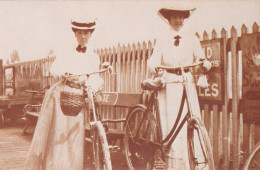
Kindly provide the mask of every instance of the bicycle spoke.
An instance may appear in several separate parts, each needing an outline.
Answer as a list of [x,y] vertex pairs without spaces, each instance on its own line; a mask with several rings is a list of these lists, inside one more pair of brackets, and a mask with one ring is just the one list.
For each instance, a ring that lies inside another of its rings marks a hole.
[[[195,159],[195,157],[194,153],[195,155],[194,150],[194,142],[193,141],[194,137],[194,133],[192,131],[191,134],[192,132],[192,137],[191,137],[187,140],[191,140],[189,141],[191,145],[191,149],[190,150],[192,151],[192,155],[194,159]],[[194,160],[194,161],[195,161],[195,160]]]
[[156,146],[156,142],[158,137],[157,132],[156,120],[152,113],[148,111],[148,117],[143,117],[146,113],[145,114],[145,109],[141,107],[136,107],[136,108],[132,110],[132,111],[127,118],[126,122],[127,122],[125,130],[125,150],[127,161],[128,166],[130,170],[139,169],[152,169],[154,165],[154,160],[153,156],[156,149],[156,147],[160,147],[161,146]]
[[203,168],[207,167],[208,159],[207,161],[207,156],[205,150],[205,148],[202,142],[202,137],[199,131],[197,131],[198,135],[199,142],[201,151],[203,153],[203,157],[204,161],[203,160],[199,160],[197,157],[197,163],[196,161],[197,165],[202,165],[202,164],[205,166],[199,169],[205,169]]
[[[205,148],[203,144],[202,143],[202,135],[199,130],[198,132],[197,130],[198,134],[199,141],[203,154],[205,159],[207,158],[207,156],[205,152]],[[209,161],[205,160],[205,162],[206,163]]]
[[204,170],[202,169],[207,169],[212,170],[210,169],[215,169],[214,165],[213,154],[212,152],[210,143],[207,132],[205,128],[198,119],[194,118],[191,118],[191,119],[188,124],[189,124],[188,129],[188,150],[191,170],[195,170],[199,169]]
[[108,145],[105,131],[103,126],[101,122],[100,121],[96,121],[98,122],[95,122],[93,134],[93,142],[92,140],[93,145],[94,157],[95,169],[104,169],[111,170],[112,168],[110,156],[109,149]]
[[256,165],[258,165],[259,168],[260,166],[260,164],[255,160],[253,160]]
[[129,129],[130,136],[133,141],[133,137],[134,135],[130,129],[131,129],[129,124],[127,120],[126,127],[127,128]]
[[243,170],[256,170],[260,169],[260,140],[254,147],[246,160],[244,166],[243,165]]

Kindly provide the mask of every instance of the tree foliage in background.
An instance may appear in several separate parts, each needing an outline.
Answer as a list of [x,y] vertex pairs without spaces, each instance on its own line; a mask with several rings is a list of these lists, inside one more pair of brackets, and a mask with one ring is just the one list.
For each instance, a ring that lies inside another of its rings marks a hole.
[[16,61],[20,61],[20,58],[17,50],[13,50],[10,56],[11,56],[11,62],[12,64],[16,62]]

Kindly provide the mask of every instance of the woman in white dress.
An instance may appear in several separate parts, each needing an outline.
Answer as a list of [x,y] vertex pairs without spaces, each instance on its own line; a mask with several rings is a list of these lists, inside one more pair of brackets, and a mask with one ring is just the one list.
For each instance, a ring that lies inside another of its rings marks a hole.
[[[166,22],[169,27],[168,32],[161,32],[161,36],[157,38],[154,50],[152,55],[148,62],[151,73],[156,73],[156,67],[161,65],[175,67],[189,65],[204,59],[204,67],[210,70],[211,64],[206,60],[198,38],[190,29],[185,31],[183,28],[185,22],[196,8],[187,7],[186,5],[175,5],[171,7],[158,9],[158,15]],[[183,76],[178,73],[174,73],[164,72],[166,83],[166,87],[159,91],[158,98],[159,96],[159,107],[161,119],[162,131],[164,138],[169,133],[177,117],[181,102],[183,91],[183,85],[180,83],[174,83],[174,81],[181,80]],[[177,169],[182,170],[189,169],[189,164],[187,150],[187,130],[185,125],[180,132],[172,145],[167,158],[168,169]],[[192,105],[192,109],[196,112],[200,113],[199,103],[197,101],[197,94],[195,84],[190,84],[189,82]],[[194,78],[191,72],[187,72],[186,75],[190,80],[194,82]],[[187,105],[185,101],[185,104],[182,115],[182,119],[187,112]],[[201,115],[196,115],[200,118]]]
[[[51,70],[55,75],[59,75],[61,79],[59,82],[52,86],[45,96],[42,107],[40,116],[38,120],[31,145],[24,169],[29,170],[83,170],[84,130],[84,114],[87,110],[85,105],[83,105],[81,111],[75,116],[65,116],[60,104],[61,92],[65,89],[70,91],[68,92],[77,92],[81,91],[79,84],[69,83],[68,82],[73,82],[73,79],[69,79],[65,84],[64,79],[64,75],[68,73],[71,74],[83,74],[98,70],[100,65],[99,56],[93,52],[93,50],[87,44],[95,28],[96,24],[96,20],[86,21],[71,21],[72,29],[79,44],[77,47],[69,49],[63,49],[62,55],[57,55],[52,67]],[[85,82],[84,76],[78,79],[83,83],[87,83],[97,90],[101,87],[102,82],[98,75],[93,75],[88,82]]]

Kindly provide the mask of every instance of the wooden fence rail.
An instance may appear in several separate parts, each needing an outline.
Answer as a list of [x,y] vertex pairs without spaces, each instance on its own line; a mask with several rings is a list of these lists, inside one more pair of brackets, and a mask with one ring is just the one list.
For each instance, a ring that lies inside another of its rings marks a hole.
[[[244,115],[240,109],[242,102],[240,93],[242,88],[240,84],[241,80],[241,49],[239,46],[239,42],[242,36],[249,34],[245,25],[241,26],[241,36],[239,36],[235,27],[232,27],[228,38],[228,32],[223,28],[219,35],[214,29],[210,35],[205,30],[202,37],[202,42],[210,40],[223,39],[223,43],[224,59],[222,64],[223,74],[223,100],[219,103],[214,103],[210,101],[201,100],[202,117],[210,136],[211,143],[213,147],[213,153],[215,162],[218,169],[228,169],[231,167],[238,170],[244,160],[248,155],[253,145],[260,139],[256,135],[256,130],[260,126],[252,122],[243,122]],[[154,45],[156,40],[135,44],[119,45],[115,47],[95,50],[100,57],[100,63],[107,61],[112,65],[114,74],[105,73],[101,75],[105,82],[104,90],[112,92],[133,93],[142,93],[140,83],[149,76],[147,69],[147,61],[152,54]],[[55,58],[47,58],[40,60],[10,65],[5,65],[4,68],[15,67],[16,83],[26,80],[33,79],[40,80],[42,88],[53,84],[49,71],[51,64]],[[129,108],[102,106],[103,117],[112,119],[125,118],[128,112]],[[109,127],[119,130],[123,130],[123,122],[122,124],[109,125]],[[259,33],[259,26],[255,22],[252,27],[253,33]]]

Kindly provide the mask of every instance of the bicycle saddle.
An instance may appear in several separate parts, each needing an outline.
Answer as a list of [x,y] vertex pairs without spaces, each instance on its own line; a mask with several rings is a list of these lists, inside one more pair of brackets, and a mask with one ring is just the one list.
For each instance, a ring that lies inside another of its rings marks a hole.
[[162,89],[165,85],[165,81],[164,79],[160,77],[157,77],[153,79],[148,79],[144,80],[141,84],[141,88],[144,90],[157,90]]

